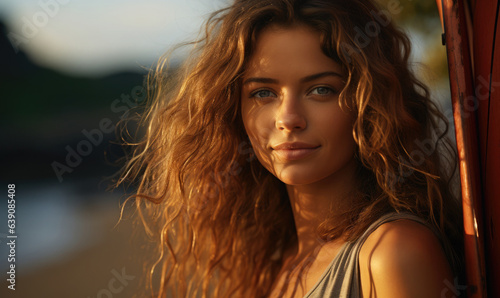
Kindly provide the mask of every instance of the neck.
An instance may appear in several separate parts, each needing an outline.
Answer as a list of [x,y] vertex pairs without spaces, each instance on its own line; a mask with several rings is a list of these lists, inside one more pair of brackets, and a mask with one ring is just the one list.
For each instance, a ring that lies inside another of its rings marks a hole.
[[356,162],[354,159],[346,167],[330,176],[320,181],[306,185],[287,185],[287,189],[293,213],[297,234],[297,246],[292,254],[299,258],[313,252],[324,244],[324,241],[317,237],[317,230],[319,226],[325,219],[334,217],[339,214],[343,213],[352,203],[352,195],[355,185]]

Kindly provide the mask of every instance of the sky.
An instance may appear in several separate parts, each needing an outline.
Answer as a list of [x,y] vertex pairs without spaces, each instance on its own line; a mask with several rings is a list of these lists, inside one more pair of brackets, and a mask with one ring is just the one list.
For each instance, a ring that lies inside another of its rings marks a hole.
[[223,7],[227,1],[223,0],[57,0],[0,0],[0,16],[7,25],[7,32],[12,44],[26,53],[37,63],[69,74],[94,76],[103,75],[117,71],[131,69],[137,70],[141,67],[149,67],[164,53],[174,45],[195,39],[203,23],[211,12]]
[[[225,7],[231,0],[0,0],[0,16],[7,25],[7,33],[13,45],[29,55],[37,64],[54,69],[70,75],[99,76],[126,70],[138,71],[142,68],[148,68],[156,62],[160,56],[177,44],[196,39],[203,23],[213,11]],[[413,34],[409,34],[414,42],[413,47],[416,60],[422,55],[424,40]],[[187,47],[176,53],[181,57],[189,52]]]

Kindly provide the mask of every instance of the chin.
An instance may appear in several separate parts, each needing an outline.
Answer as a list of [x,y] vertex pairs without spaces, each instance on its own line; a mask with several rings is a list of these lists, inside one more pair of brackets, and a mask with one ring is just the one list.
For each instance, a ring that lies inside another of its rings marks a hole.
[[282,170],[276,177],[285,184],[288,185],[304,185],[311,184],[319,180],[320,180],[304,171],[299,172]]

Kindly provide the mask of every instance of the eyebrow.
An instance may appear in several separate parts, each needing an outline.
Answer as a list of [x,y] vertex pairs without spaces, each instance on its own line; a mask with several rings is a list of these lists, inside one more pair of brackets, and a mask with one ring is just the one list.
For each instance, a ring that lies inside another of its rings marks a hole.
[[[300,80],[301,83],[306,83],[321,78],[328,76],[333,76],[337,77],[342,78],[342,75],[336,72],[332,71],[325,71],[327,72],[323,72],[311,75],[305,77]],[[247,79],[243,82],[243,86],[244,85],[255,82],[255,83],[274,84],[278,84],[279,80],[271,78],[259,77],[252,77]]]

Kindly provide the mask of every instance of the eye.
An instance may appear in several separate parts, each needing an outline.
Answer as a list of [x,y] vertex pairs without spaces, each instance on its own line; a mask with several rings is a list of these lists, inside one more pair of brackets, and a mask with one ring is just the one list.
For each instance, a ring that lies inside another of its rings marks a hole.
[[259,90],[252,93],[251,93],[250,97],[259,98],[276,97],[277,97],[274,93],[268,90]]
[[322,86],[321,87],[317,87],[311,90],[310,93],[312,95],[328,95],[336,93],[336,91],[331,88]]

